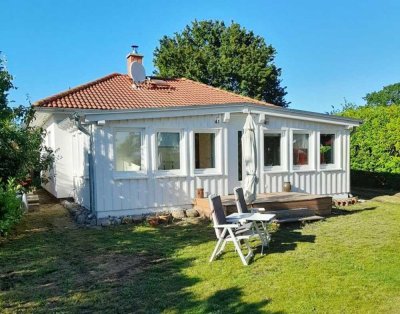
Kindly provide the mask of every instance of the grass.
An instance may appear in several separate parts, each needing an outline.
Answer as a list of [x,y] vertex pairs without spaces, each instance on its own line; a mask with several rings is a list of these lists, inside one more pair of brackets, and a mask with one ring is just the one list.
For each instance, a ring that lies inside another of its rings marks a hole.
[[400,194],[378,198],[340,211],[325,221],[307,225],[280,228],[273,233],[271,246],[267,255],[257,254],[251,266],[244,267],[230,245],[220,259],[210,264],[208,259],[215,244],[214,234],[210,224],[181,224],[155,228],[144,225],[135,226],[129,225],[112,227],[100,230],[75,227],[60,205],[43,205],[40,211],[27,214],[13,236],[0,242],[0,312],[10,313],[19,312],[78,312],[201,313],[314,313],[397,313],[400,306]]

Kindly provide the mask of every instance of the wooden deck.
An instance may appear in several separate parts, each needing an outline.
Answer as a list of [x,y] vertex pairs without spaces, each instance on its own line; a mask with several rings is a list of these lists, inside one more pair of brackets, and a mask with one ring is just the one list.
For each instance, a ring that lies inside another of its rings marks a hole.
[[[257,198],[250,207],[259,207],[264,208],[268,211],[272,211],[276,212],[283,211],[288,212],[289,210],[302,209],[307,209],[316,215],[325,216],[331,214],[332,202],[332,197],[324,195],[314,195],[305,193],[289,192],[281,192],[277,193],[267,193],[257,194]],[[194,208],[203,216],[210,217],[210,210],[208,200],[207,198],[195,198],[193,201]],[[234,195],[230,195],[221,197],[226,214],[229,214],[237,211],[234,198]]]

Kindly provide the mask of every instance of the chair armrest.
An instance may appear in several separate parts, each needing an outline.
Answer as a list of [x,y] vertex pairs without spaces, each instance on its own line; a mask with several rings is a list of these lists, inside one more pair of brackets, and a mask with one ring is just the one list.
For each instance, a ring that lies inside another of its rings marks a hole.
[[264,208],[252,208],[250,209],[254,212],[264,212],[267,210]]
[[238,228],[241,226],[238,224],[222,224],[220,225],[214,225],[214,228],[228,228],[232,229],[234,228]]

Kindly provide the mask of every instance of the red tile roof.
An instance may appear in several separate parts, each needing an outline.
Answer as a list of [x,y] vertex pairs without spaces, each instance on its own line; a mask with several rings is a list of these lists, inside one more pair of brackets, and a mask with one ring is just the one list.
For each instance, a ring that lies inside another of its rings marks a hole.
[[135,89],[132,84],[132,79],[127,75],[114,73],[99,79],[44,99],[37,101],[34,105],[38,107],[51,108],[94,109],[108,110],[154,108],[202,105],[227,104],[238,103],[247,103],[270,106],[276,106],[267,103],[209,86],[205,84],[182,78],[164,80],[168,85],[143,84],[139,88]]

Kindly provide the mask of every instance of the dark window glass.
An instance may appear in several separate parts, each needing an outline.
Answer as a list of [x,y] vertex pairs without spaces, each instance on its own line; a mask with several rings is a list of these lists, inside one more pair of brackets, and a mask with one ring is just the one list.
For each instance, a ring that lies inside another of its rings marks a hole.
[[334,147],[335,135],[333,134],[321,134],[320,137],[320,163],[323,164],[334,164]]
[[215,133],[195,133],[195,165],[196,169],[215,168]]
[[293,134],[293,165],[308,165],[309,161],[308,162],[309,140],[309,134]]
[[157,144],[158,156],[158,170],[165,170],[180,169],[180,133],[165,132],[161,132],[157,134],[157,138],[158,146]]
[[264,134],[264,166],[280,166],[281,164],[281,154],[280,150],[281,142],[281,134]]

